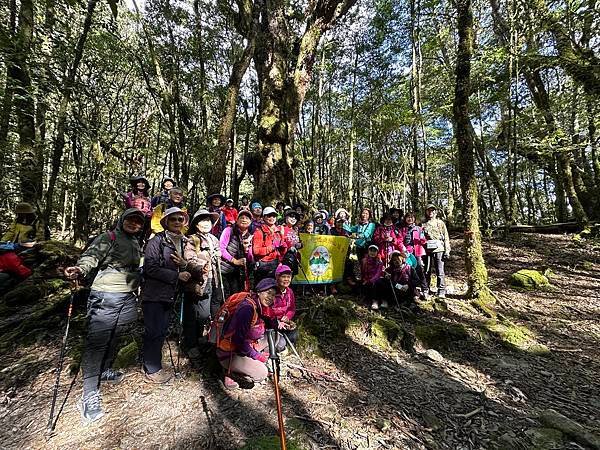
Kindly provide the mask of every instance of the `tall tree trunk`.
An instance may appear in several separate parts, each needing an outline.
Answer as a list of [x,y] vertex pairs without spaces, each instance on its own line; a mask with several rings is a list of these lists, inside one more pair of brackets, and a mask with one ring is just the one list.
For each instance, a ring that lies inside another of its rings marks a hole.
[[47,224],[53,207],[53,196],[57,178],[60,168],[65,145],[65,136],[66,126],[70,103],[78,68],[82,59],[85,45],[89,31],[91,27],[93,13],[98,0],[88,0],[86,15],[84,21],[82,30],[75,47],[73,58],[64,81],[62,92],[62,96],[58,112],[56,128],[56,135],[52,155],[52,163],[48,186],[45,197],[46,208],[43,214]]
[[[239,93],[242,80],[251,62],[254,55],[260,8],[260,2],[256,1],[253,8],[251,2],[246,3],[246,8],[239,12],[240,16],[238,20],[245,24],[241,30],[246,41],[245,47],[238,60],[234,62],[228,83],[223,114],[221,118],[217,136],[217,153],[216,164],[211,166],[206,180],[207,192],[212,193],[220,192],[226,177],[227,154],[236,116]],[[232,161],[236,154],[232,151]]]
[[283,0],[268,0],[262,5],[260,30],[258,34],[254,60],[258,76],[260,101],[259,110],[258,148],[248,169],[254,178],[255,196],[267,203],[276,198],[291,201],[294,197],[294,179],[291,164],[292,157],[290,151],[301,107],[310,84],[317,47],[324,32],[338,18],[345,14],[356,0],[327,0],[308,4],[306,28],[297,46],[294,37],[294,31],[287,22],[287,3]]
[[458,16],[457,22],[459,42],[457,51],[455,96],[453,108],[455,128],[455,134],[458,150],[458,163],[463,205],[465,248],[465,258],[468,288],[467,297],[478,298],[488,290],[486,285],[488,277],[482,251],[479,223],[477,180],[475,176],[475,166],[473,142],[473,137],[470,132],[469,101],[471,89],[470,81],[471,63],[474,42],[473,19],[471,0],[457,0],[456,4]]
[[[9,152],[7,147],[8,141],[7,141],[10,124],[11,115],[13,103],[14,87],[10,72],[11,68],[9,59],[6,69],[5,84],[0,113],[0,169],[4,174],[5,170],[5,159]],[[16,4],[16,0],[10,0],[9,5],[9,21],[8,36],[10,44],[6,47],[7,54],[12,54],[17,51],[15,46],[16,20],[16,15],[17,9]]]
[[19,136],[19,164],[18,168],[21,192],[23,199],[33,203],[40,207],[39,201],[42,195],[43,185],[43,154],[37,154],[35,143],[35,105],[31,77],[29,71],[29,60],[33,41],[34,27],[34,8],[32,0],[22,0],[19,12],[18,29],[15,41],[15,51],[9,62],[9,77],[14,81],[14,107],[17,118],[17,128]]

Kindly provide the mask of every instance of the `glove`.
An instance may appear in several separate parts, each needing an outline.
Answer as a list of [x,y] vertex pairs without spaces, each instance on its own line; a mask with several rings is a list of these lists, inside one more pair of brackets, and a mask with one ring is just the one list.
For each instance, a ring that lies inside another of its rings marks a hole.
[[269,354],[266,352],[260,352],[256,359],[263,363],[266,363],[269,357]]
[[297,251],[296,247],[292,247],[288,249],[288,253],[289,252],[293,254],[297,252]]
[[302,242],[298,242],[294,245],[295,249],[301,249],[303,246]]
[[445,261],[446,261],[449,259],[450,255],[447,253],[446,253],[442,256],[442,260]]
[[277,239],[275,240],[273,240],[272,244],[274,248],[278,248],[281,247],[282,243],[282,241]]
[[395,286],[396,289],[402,292],[406,292],[408,289],[408,285],[403,285],[399,283],[398,282]]

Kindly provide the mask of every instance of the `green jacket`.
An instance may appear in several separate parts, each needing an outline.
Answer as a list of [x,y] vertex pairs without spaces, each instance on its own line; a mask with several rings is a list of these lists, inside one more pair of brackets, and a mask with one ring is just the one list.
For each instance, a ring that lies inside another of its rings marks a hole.
[[433,252],[435,253],[443,252],[447,255],[449,255],[451,250],[450,243],[449,235],[445,223],[441,219],[435,218],[423,223],[422,227],[428,240],[440,240],[443,244],[443,248],[439,248]]
[[97,273],[90,289],[98,291],[125,293],[132,292],[138,289],[140,282],[140,262],[141,252],[138,237],[127,234],[122,229],[123,220],[129,215],[139,210],[132,208],[125,211],[122,215],[115,230],[103,233],[96,237],[91,244],[80,257],[77,264],[85,276],[98,269]]

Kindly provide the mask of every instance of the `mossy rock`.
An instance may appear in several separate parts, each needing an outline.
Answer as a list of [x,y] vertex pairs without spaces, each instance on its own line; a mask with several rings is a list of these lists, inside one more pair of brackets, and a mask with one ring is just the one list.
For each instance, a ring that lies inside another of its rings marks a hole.
[[550,283],[547,277],[539,271],[530,269],[523,269],[516,272],[511,275],[510,281],[512,285],[518,287],[528,290],[535,290],[540,288],[544,288],[550,286]]
[[[250,439],[246,441],[245,445],[240,450],[277,450],[281,449],[280,444],[279,436],[259,436]],[[286,439],[286,445],[287,449],[292,450],[304,450],[295,440],[291,439]]]
[[300,355],[304,356],[313,355],[318,356],[322,356],[322,353],[320,349],[319,342],[318,338],[309,332],[302,324],[298,324],[298,339],[296,343],[296,347]]
[[9,306],[13,306],[18,304],[23,305],[34,303],[44,297],[45,292],[43,284],[22,283],[6,293],[2,298],[2,302]]
[[371,336],[371,342],[375,345],[381,348],[388,348],[392,346],[396,346],[401,342],[404,335],[403,329],[394,321],[380,317],[377,317],[371,324],[370,334]]
[[113,364],[114,368],[121,369],[137,365],[138,359],[139,347],[137,342],[135,340],[120,349],[117,354],[115,360]]
[[524,351],[535,354],[541,355],[549,353],[547,347],[540,343],[536,342],[534,334],[528,329],[522,325],[518,325],[508,320],[496,321],[498,320],[490,320],[485,324],[484,328],[491,333],[500,339],[505,346],[510,349]]
[[564,444],[564,435],[561,431],[551,428],[533,428],[525,431],[525,433],[530,438],[532,445],[528,448],[531,450],[541,450],[562,448]]
[[452,347],[454,343],[464,341],[469,338],[469,333],[463,325],[459,324],[434,324],[430,325],[417,325],[415,328],[415,336],[424,348],[439,349],[448,349]]

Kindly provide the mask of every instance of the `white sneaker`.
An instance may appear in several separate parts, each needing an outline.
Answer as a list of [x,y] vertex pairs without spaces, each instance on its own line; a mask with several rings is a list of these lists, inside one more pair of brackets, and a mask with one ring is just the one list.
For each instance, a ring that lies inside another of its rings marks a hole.
[[383,309],[387,309],[388,307],[388,302],[385,300],[383,300],[380,307]]
[[371,307],[372,310],[377,310],[379,309],[379,305],[378,305],[377,301],[373,301]]

